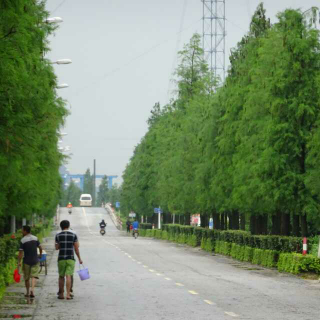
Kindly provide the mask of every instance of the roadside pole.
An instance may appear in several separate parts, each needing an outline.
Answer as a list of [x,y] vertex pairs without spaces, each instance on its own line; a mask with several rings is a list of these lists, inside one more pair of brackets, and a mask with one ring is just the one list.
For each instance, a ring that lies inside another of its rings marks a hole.
[[159,205],[158,214],[158,229],[161,229],[161,209]]

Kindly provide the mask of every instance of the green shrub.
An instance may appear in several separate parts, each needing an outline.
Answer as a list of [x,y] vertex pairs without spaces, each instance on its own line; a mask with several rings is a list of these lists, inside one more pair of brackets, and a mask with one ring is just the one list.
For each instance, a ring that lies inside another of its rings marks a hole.
[[144,237],[146,236],[146,229],[140,229],[139,232],[139,236]]
[[257,249],[257,248],[253,250],[253,254],[252,263],[254,264],[261,265],[262,263],[262,258],[263,250],[261,249]]
[[189,235],[187,238],[186,243],[190,246],[194,247],[198,246],[198,243],[197,236],[193,234],[194,235]]
[[154,234],[155,238],[160,239],[162,238],[162,230],[156,229]]
[[152,229],[152,224],[150,223],[140,223],[139,228],[140,229]]
[[308,255],[304,255],[295,253],[280,253],[279,257],[278,266],[278,270],[281,271],[289,272],[295,274],[297,274],[305,272],[314,272],[318,274],[320,274],[320,259],[309,254]]
[[253,253],[254,249],[252,247],[246,246],[244,248],[243,259],[244,260],[242,261],[251,262],[253,258]]
[[218,253],[226,255],[230,255],[231,250],[231,246],[232,244],[228,242],[222,241],[216,241],[215,244],[215,252]]
[[162,239],[164,240],[168,240],[168,232],[165,230],[163,230],[162,233]]

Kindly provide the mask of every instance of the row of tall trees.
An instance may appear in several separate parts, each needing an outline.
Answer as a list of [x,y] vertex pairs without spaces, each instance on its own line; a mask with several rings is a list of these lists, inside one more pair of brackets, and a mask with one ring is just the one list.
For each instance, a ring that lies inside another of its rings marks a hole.
[[7,231],[8,222],[12,216],[18,219],[31,217],[34,213],[49,217],[54,214],[60,195],[61,180],[58,169],[63,159],[57,148],[58,132],[67,113],[64,102],[57,95],[56,90],[57,82],[51,63],[44,57],[48,49],[48,36],[56,29],[45,22],[49,14],[45,9],[44,1],[24,0],[16,0],[14,1],[0,1],[0,103],[1,109],[0,128],[0,218],[2,227],[0,232]]
[[171,103],[163,107],[155,105],[148,120],[149,130],[136,148],[123,176],[122,210],[133,211],[146,216],[153,216],[153,207],[163,207],[166,221],[171,221],[172,215],[180,215],[187,225],[190,221],[190,214],[200,213],[202,225],[206,226],[210,217],[214,219],[215,229],[249,229],[255,234],[305,235],[318,231],[320,224],[319,208],[320,174],[320,116],[320,53],[319,32],[306,21],[301,11],[290,9],[278,14],[278,22],[272,25],[266,15],[264,8],[260,3],[252,19],[249,31],[231,53],[227,79],[219,89],[203,58],[199,35],[195,35],[180,53],[180,64],[176,70],[177,94]]

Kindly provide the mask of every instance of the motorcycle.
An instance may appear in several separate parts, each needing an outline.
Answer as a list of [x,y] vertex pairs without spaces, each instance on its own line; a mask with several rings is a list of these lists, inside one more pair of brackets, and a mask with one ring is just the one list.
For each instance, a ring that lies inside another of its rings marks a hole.
[[102,236],[105,235],[106,231],[105,232],[105,227],[101,227],[100,229],[100,233]]
[[72,208],[69,208],[68,211],[69,214],[73,213],[72,212]]
[[138,229],[134,229],[133,232],[133,236],[136,240],[139,234],[138,233]]

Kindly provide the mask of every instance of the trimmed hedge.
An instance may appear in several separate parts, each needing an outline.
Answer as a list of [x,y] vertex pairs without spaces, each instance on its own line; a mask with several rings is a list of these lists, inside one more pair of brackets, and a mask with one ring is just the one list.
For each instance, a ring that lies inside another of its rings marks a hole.
[[140,223],[139,228],[140,229],[144,230],[147,229],[152,229],[152,224],[150,223]]
[[[248,232],[244,231],[232,230],[224,231],[207,229],[198,227],[186,226],[174,224],[163,224],[162,230],[150,229],[151,224],[146,224],[149,228],[145,227],[140,233],[141,236],[154,237],[158,239],[168,240],[183,244],[187,244],[194,247],[199,246],[206,251],[226,255],[238,260],[273,268],[277,267],[279,271],[284,271],[296,274],[307,271],[320,273],[320,259],[310,254],[305,256],[299,253],[302,251],[302,238],[292,237],[276,236],[252,235]],[[309,246],[314,252],[317,247],[318,236],[310,239]]]
[[278,266],[278,270],[281,271],[289,272],[295,274],[297,274],[310,271],[315,273],[320,274],[320,259],[317,258],[312,255],[307,255],[303,256],[302,254],[292,253],[281,253],[279,257]]

